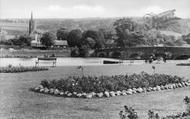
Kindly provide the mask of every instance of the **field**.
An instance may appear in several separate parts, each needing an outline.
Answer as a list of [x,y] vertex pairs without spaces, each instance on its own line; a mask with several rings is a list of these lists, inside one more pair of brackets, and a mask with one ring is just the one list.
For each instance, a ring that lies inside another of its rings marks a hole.
[[[81,75],[81,71],[73,67],[69,66],[60,67],[52,68],[48,71],[40,72],[32,72],[13,74],[0,74],[0,81],[0,118],[4,118],[29,119],[98,119],[119,119],[118,112],[122,110],[124,105],[132,106],[138,113],[141,119],[147,119],[147,111],[151,109],[156,112],[157,112],[162,116],[175,113],[180,112],[184,110],[184,106],[183,101],[184,96],[190,96],[190,88],[183,88],[172,90],[168,90],[157,92],[145,93],[127,96],[121,96],[109,98],[95,99],[86,99],[70,98],[56,97],[48,95],[41,94],[29,91],[29,88],[33,87],[39,84],[41,80],[46,79],[50,80],[53,79],[58,79],[62,77],[66,77],[70,75]],[[152,65],[148,64],[144,64],[142,65],[118,65],[96,66],[85,66],[84,69],[85,75],[110,75],[130,73],[138,73],[142,71],[152,73]],[[155,64],[157,74],[158,73],[163,73],[175,75],[183,76],[188,79],[190,78],[190,67],[183,66],[181,67],[172,63],[170,64]]]
[[1,27],[10,34],[15,35],[23,34],[27,34],[28,28],[28,23],[18,23],[4,22],[0,22],[0,27]]

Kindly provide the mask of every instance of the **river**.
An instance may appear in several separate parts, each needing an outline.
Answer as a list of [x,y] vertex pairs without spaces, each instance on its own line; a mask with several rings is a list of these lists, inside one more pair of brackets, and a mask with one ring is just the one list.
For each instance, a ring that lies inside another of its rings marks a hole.
[[[116,59],[104,58],[77,58],[65,57],[63,58],[57,58],[56,65],[57,66],[77,66],[81,65],[85,66],[92,65],[104,65],[103,62],[105,60],[114,60]],[[35,62],[37,61],[37,58],[0,58],[0,66],[3,67],[8,66],[10,63],[13,66],[20,66],[18,65],[25,66],[35,66]],[[140,65],[138,64],[142,64],[146,63],[142,60],[123,60],[123,64],[127,64],[125,65],[131,64],[135,64]],[[39,65],[40,66],[52,66],[52,61],[44,61],[40,60]],[[186,60],[168,60],[167,63],[176,63],[187,62]],[[153,62],[156,63],[161,63],[159,62]]]

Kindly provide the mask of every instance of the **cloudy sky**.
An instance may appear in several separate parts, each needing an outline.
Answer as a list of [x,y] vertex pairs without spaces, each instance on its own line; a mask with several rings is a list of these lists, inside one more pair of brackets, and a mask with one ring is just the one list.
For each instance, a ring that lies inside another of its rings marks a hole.
[[165,10],[176,9],[176,16],[184,18],[190,18],[190,0],[0,0],[0,18],[26,18],[30,17],[31,10],[32,12],[33,10],[34,17],[37,18],[75,18],[96,17],[115,17],[136,16],[142,16],[146,14],[147,13],[159,13],[165,11]]

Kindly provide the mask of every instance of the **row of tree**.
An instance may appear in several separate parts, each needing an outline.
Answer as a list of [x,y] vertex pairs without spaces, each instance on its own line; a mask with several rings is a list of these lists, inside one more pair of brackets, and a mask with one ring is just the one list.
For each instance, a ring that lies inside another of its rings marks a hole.
[[64,28],[60,28],[59,30],[58,28],[56,35],[57,35],[57,39],[62,40],[67,40],[69,46],[72,47],[77,47],[79,48],[85,45],[85,46],[89,46],[88,47],[93,49],[98,48],[100,48],[104,46],[106,34],[103,31],[103,29],[97,30],[93,30],[81,31],[80,29],[76,29],[69,31],[68,30]]

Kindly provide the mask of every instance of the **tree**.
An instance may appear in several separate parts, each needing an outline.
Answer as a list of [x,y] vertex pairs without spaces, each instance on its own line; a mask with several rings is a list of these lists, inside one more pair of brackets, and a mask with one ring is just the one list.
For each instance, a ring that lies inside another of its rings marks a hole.
[[78,56],[82,57],[85,57],[89,55],[89,46],[84,44],[80,47],[79,51],[80,55]]
[[32,41],[31,37],[29,37],[25,35],[24,36],[20,36],[19,39],[19,40],[22,44],[22,45],[26,46],[30,46],[31,45],[31,41]]
[[157,45],[162,43],[163,41],[162,42],[163,37],[161,36],[160,32],[154,29],[150,29],[152,30],[149,30],[143,33],[145,34],[143,34],[146,44],[146,45],[151,46]]
[[182,39],[188,43],[189,45],[190,43],[190,33],[186,35],[182,35]]
[[88,30],[84,32],[83,35],[84,42],[90,45],[89,42],[89,38],[93,39],[95,42],[95,43],[94,47],[90,47],[94,49],[95,48],[100,48],[104,46],[104,39],[105,41],[103,34],[101,32],[93,30]]
[[175,36],[169,35],[170,36],[162,34],[162,36],[164,40],[163,44],[166,46],[181,46],[185,44],[186,44],[188,43],[184,40],[182,39],[184,38],[179,37],[178,40]]
[[124,45],[128,47],[131,47],[140,45],[144,45],[145,44],[145,40],[143,35],[141,33],[135,32],[131,32],[133,33],[128,32],[127,36],[127,40],[124,40]]
[[49,32],[47,32],[43,34],[40,40],[41,42],[44,46],[49,47],[55,44],[54,43],[54,42],[56,38],[54,34]]
[[89,37],[88,37],[84,40],[86,41],[90,48],[94,48],[96,44],[96,42],[93,38]]
[[25,35],[22,35],[18,38],[11,39],[9,40],[11,44],[21,46],[30,46],[31,45],[31,41],[32,41],[31,37],[29,37]]
[[80,56],[79,49],[78,47],[73,47],[75,48],[71,48],[71,57],[76,57]]
[[145,42],[144,37],[142,33],[138,31],[137,26],[138,24],[133,21],[132,19],[128,18],[125,18],[117,20],[114,22],[114,25],[118,39],[116,39],[116,42],[118,46],[123,47],[129,47],[145,44]]
[[66,28],[60,28],[59,30],[58,28],[56,35],[58,40],[67,40],[67,38],[69,34],[69,33]]
[[109,29],[110,30],[102,28],[98,30],[100,31],[98,32],[102,33],[105,40],[109,40],[112,39],[113,35],[112,31]]
[[80,47],[82,43],[82,31],[79,29],[75,29],[71,31],[70,30],[70,34],[69,32],[67,39],[68,43],[69,46],[73,47],[78,46],[76,47]]
[[132,19],[128,18],[121,18],[123,19],[119,19],[114,22],[115,29],[117,33],[119,32],[116,30],[120,30],[119,31],[122,30],[123,31],[127,29],[130,31],[135,31],[136,24],[133,20],[132,22]]

